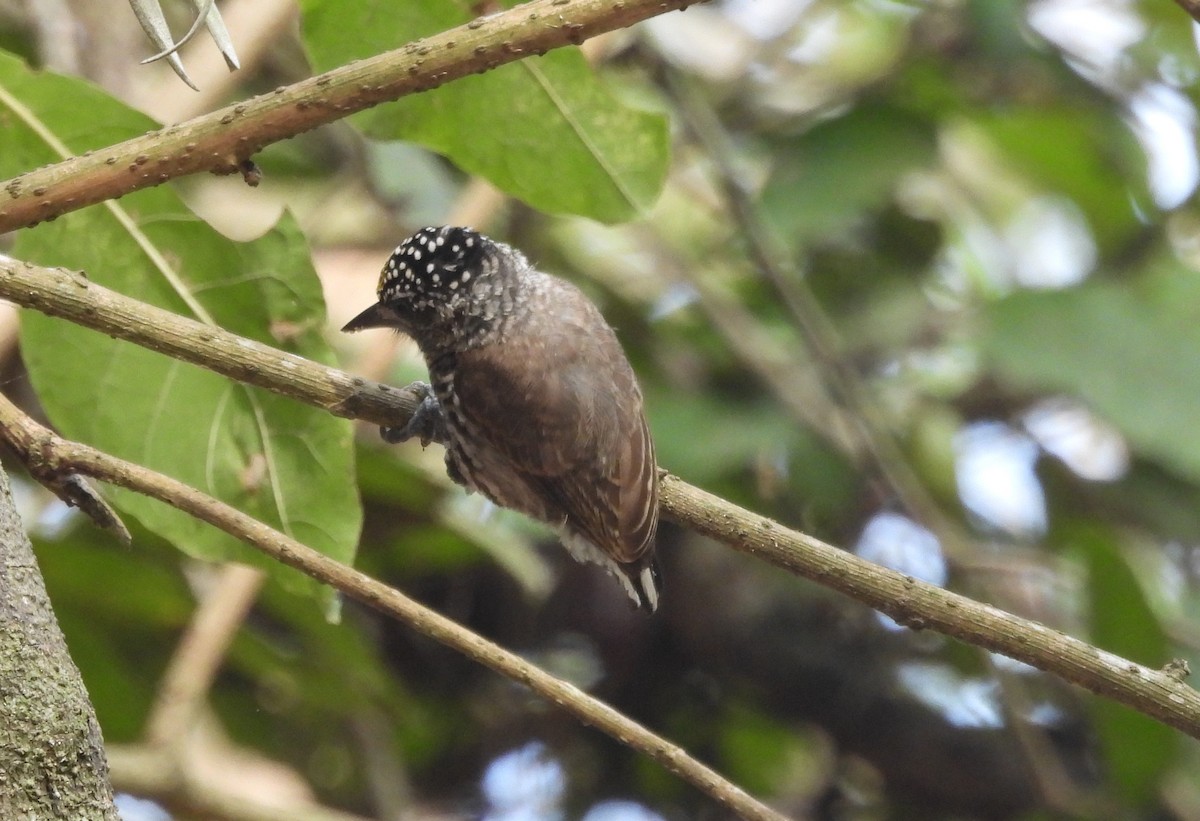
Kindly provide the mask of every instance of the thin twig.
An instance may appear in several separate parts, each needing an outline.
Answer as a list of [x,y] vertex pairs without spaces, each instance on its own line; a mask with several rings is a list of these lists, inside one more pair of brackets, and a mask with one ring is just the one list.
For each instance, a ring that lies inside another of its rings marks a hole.
[[847,595],[916,630],[930,629],[1028,664],[1132,708],[1200,739],[1200,693],[1166,671],[1153,669],[1108,652],[1046,626],[880,566],[753,513],[668,475],[662,479],[660,498],[664,515],[688,528]]
[[813,361],[784,348],[744,305],[702,270],[667,259],[660,259],[657,266],[660,274],[687,285],[694,293],[699,307],[733,354],[762,384],[795,422],[808,428],[853,463],[861,461],[856,437],[852,435],[842,409],[833,404],[823,391],[823,385]]
[[[61,268],[41,268],[0,255],[0,297],[17,303],[194,364],[209,368],[234,380],[257,385],[308,404],[313,404],[339,417],[362,419],[381,425],[403,425],[419,404],[415,395],[330,368],[224,331],[219,328],[134,300],[92,282],[84,274]],[[254,375],[263,370],[261,381]]]
[[[105,750],[113,783],[118,790],[151,798],[177,813],[178,817],[214,819],[212,821],[375,821],[366,817],[345,812],[300,799],[286,799],[264,795],[261,789],[250,794],[221,779],[221,771],[214,775],[211,767],[195,766],[164,755],[161,748],[145,744],[106,743]],[[216,752],[228,756],[230,751],[222,749]]]
[[[974,549],[969,537],[944,513],[911,468],[856,371],[846,359],[836,329],[807,284],[788,249],[764,219],[738,175],[733,143],[713,110],[693,83],[668,69],[665,80],[676,101],[679,113],[712,162],[724,203],[745,244],[749,256],[761,276],[792,316],[793,322],[819,370],[821,380],[846,423],[839,432],[843,435],[833,441],[859,468],[863,469],[903,505],[906,512],[932,531],[950,560],[960,559]],[[1052,748],[1026,721],[1013,721],[1015,737],[1025,752],[1031,777],[1050,806],[1061,806],[1058,799],[1068,793],[1070,784],[1059,761],[1043,754]],[[998,677],[1004,701],[1021,698],[1018,681],[1011,677]],[[740,335],[730,345],[753,368],[761,354],[740,343]],[[759,368],[755,372],[771,388],[775,382]]]
[[[664,515],[685,527],[854,598],[915,629],[927,628],[1024,662],[1146,714],[1200,739],[1200,694],[1169,673],[1145,667],[1033,622],[874,564],[732,504],[668,475],[662,479],[660,499]],[[82,274],[61,269],[46,269],[0,256],[0,297],[188,361],[222,374],[336,413],[384,425],[403,425],[416,407],[417,397],[411,391],[391,389],[133,300],[87,281]]]
[[207,694],[233,639],[257,597],[267,575],[260,569],[235,563],[228,563],[222,566],[208,595],[200,602],[165,671],[146,723],[145,740],[150,745],[170,751],[173,745],[182,743]]
[[648,756],[744,818],[786,821],[786,817],[767,807],[678,747],[569,683],[553,677],[541,669],[380,582],[330,558],[215,499],[169,477],[82,444],[63,439],[40,425],[0,394],[0,435],[18,445],[19,451],[36,455],[41,469],[67,473],[78,473],[150,496],[213,525],[280,561],[404,623],[512,680],[521,683],[583,721]]
[[[710,105],[694,84],[670,69],[665,77],[680,113],[713,165],[725,204],[746,245],[750,259],[779,300],[791,314],[802,340],[819,368],[820,377],[847,424],[839,432],[844,435],[832,441],[887,488],[907,512],[935,535],[941,548],[952,562],[975,553],[974,541],[954,519],[945,514],[911,466],[857,371],[846,358],[834,323],[811,290],[784,242],[766,221],[737,174],[733,142]],[[1074,788],[1060,761],[1049,756],[1052,749],[1041,730],[1021,720],[1013,722],[1016,739],[1027,755],[1030,775],[1049,805],[1066,809]],[[997,676],[1003,699],[1021,701],[1020,682],[1013,676]]]
[[691,83],[673,71],[666,72],[667,83],[688,126],[714,164],[724,198],[746,244],[750,259],[791,315],[805,344],[817,363],[831,396],[846,410],[846,417],[856,431],[856,456],[864,456],[876,474],[912,516],[935,532],[949,555],[963,554],[967,540],[933,501],[908,464],[853,368],[845,360],[836,330],[815,299],[782,242],[760,217],[735,168],[730,140],[711,108]]

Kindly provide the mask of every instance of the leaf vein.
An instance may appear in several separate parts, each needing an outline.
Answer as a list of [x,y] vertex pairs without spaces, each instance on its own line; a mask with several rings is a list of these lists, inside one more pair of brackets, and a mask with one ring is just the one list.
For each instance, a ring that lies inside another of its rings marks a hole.
[[580,141],[612,181],[618,192],[636,212],[641,206],[637,199],[616,168],[600,149],[586,129],[560,95],[543,71],[528,60],[522,60],[519,64],[528,72],[557,109]]

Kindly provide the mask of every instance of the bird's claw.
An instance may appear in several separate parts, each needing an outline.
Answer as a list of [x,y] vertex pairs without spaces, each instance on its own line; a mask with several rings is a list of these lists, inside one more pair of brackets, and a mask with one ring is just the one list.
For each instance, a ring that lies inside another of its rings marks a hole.
[[429,384],[422,382],[415,382],[407,388],[420,396],[421,400],[416,410],[404,426],[389,427],[385,426],[380,428],[381,437],[387,442],[393,444],[401,443],[417,437],[424,448],[432,442],[444,443],[446,438],[445,418],[440,405]]

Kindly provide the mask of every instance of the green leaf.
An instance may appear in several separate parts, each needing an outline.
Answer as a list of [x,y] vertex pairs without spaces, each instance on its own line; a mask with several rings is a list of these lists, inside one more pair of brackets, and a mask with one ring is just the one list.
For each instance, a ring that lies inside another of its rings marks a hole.
[[779,160],[762,195],[762,206],[783,234],[801,241],[816,241],[845,229],[865,214],[885,206],[903,175],[933,162],[936,152],[934,134],[925,122],[897,109],[878,105],[863,105],[836,119],[820,125],[796,138],[777,144],[771,154]]
[[758,795],[810,795],[820,787],[820,748],[804,732],[738,703],[733,703],[721,719],[718,743],[723,763],[736,783]]
[[[765,452],[770,453],[784,445],[791,445],[801,438],[793,422],[780,416],[776,409],[766,405],[743,405],[699,395],[671,395],[647,386],[647,411],[651,428],[654,432],[659,461],[689,481],[706,485],[729,473],[743,471]],[[705,447],[696,447],[697,442],[703,442]]]
[[1106,255],[1122,250],[1134,235],[1144,228],[1130,200],[1148,204],[1144,155],[1124,122],[1110,110],[1098,111],[1083,105],[1065,106],[1059,109],[1013,106],[1000,112],[977,115],[976,120],[1002,151],[1005,159],[1036,183],[1070,198],[1086,215],[1095,240]]
[[[598,80],[577,49],[561,48],[537,58],[529,58],[364,112],[352,119],[374,138],[413,141],[445,155],[466,171],[486,178],[499,188],[541,210],[559,214],[576,214],[611,223],[628,219],[652,206],[666,178],[669,144],[666,118],[621,104]],[[465,6],[436,0],[398,4],[305,0],[302,34],[316,69],[325,70],[467,22],[470,18]]]
[[1122,431],[1140,452],[1192,481],[1200,481],[1200,442],[1194,435],[1193,422],[1200,383],[1200,326],[1187,316],[1189,307],[1198,304],[1200,288],[1191,274],[1169,270],[1142,283],[1138,290],[1103,283],[1060,292],[1020,292],[994,303],[986,311],[988,326],[982,337],[982,350],[1002,380],[1019,389],[1064,392],[1080,398]]
[[[21,343],[30,378],[51,420],[64,434],[169,475],[222,500],[341,561],[352,559],[362,518],[352,471],[351,425],[324,412],[237,383],[151,351],[30,311],[23,314]],[[322,335],[325,320],[323,300],[304,238],[289,216],[255,242],[235,244],[190,213],[172,190],[158,186],[20,232],[14,254],[37,263],[83,269],[91,279],[123,294],[330,365],[335,361]],[[145,132],[152,123],[81,81],[29,70],[13,58],[0,56],[0,173],[11,174]],[[196,557],[250,560],[258,555],[231,537],[168,506],[133,493],[113,491],[114,502],[145,525]]]
[[1142,64],[1158,66],[1164,78],[1173,84],[1180,83],[1181,77],[1195,78],[1200,70],[1200,54],[1197,49],[1192,25],[1180,24],[1179,15],[1180,5],[1172,0],[1140,0],[1137,9],[1138,18],[1147,26],[1146,35],[1128,49],[1129,55],[1138,59]]
[[[1167,637],[1153,612],[1142,588],[1110,531],[1087,525],[1071,528],[1065,535],[1066,541],[1083,554],[1088,570],[1090,598],[1090,635],[1098,646],[1140,663],[1156,667],[1166,663],[1170,652]],[[1109,768],[1120,789],[1121,799],[1136,805],[1149,801],[1176,751],[1176,733],[1168,727],[1128,708],[1099,698],[1095,703],[1098,730]]]

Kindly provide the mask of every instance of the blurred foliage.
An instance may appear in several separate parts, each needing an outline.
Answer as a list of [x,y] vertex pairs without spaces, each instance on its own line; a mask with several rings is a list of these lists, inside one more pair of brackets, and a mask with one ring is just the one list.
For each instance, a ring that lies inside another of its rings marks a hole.
[[[1170,654],[1168,638],[1155,616],[1135,574],[1120,552],[1120,545],[1112,531],[1088,526],[1073,527],[1067,526],[1061,536],[1068,546],[1079,552],[1088,574],[1090,631],[1097,645],[1140,663],[1154,664]],[[1175,754],[1175,733],[1150,719],[1114,704],[1096,703],[1097,730],[1103,743],[1110,751],[1111,774],[1120,793],[1132,802],[1143,803],[1151,798],[1161,776]],[[1108,602],[1121,601],[1121,608],[1111,608]]]
[[[22,233],[11,252],[40,262],[85,267],[94,279],[174,310],[188,310],[157,257],[222,326],[330,362],[329,341],[352,368],[370,335],[347,342],[327,328],[305,237],[321,260],[323,236],[383,256],[410,229],[457,214],[472,173],[514,196],[476,225],[582,285],[604,308],[639,371],[662,466],[712,491],[852,550],[878,513],[908,514],[878,470],[846,453],[847,409],[824,387],[827,364],[806,349],[798,320],[755,265],[717,176],[725,163],[838,335],[837,350],[927,492],[968,539],[946,558],[953,587],[1151,666],[1200,659],[1200,451],[1191,434],[1200,388],[1197,324],[1200,240],[1194,110],[1200,66],[1190,22],[1170,0],[909,3],[872,0],[723,0],[601,39],[589,65],[576,50],[555,52],[373,110],[267,151],[265,192],[292,212],[259,240],[235,244],[192,215],[210,190],[231,210],[248,198],[243,190],[209,179],[151,190]],[[866,609],[665,524],[660,535],[666,603],[654,619],[631,612],[611,579],[569,561],[542,528],[464,497],[444,479],[438,448],[386,447],[364,431],[351,482],[348,426],[35,315],[24,316],[21,346],[36,397],[62,431],[187,478],[278,524],[274,500],[238,485],[253,454],[270,443],[285,507],[307,523],[296,535],[346,558],[363,514],[358,566],[580,684],[798,818],[1200,818],[1200,746],[1169,729],[1019,665],[883,622]],[[311,599],[272,584],[234,643],[211,700],[229,736],[299,770],[329,804],[382,814],[378,772],[408,789],[420,813],[501,819],[503,772],[538,773],[551,809],[533,817],[582,817],[604,798],[634,799],[667,819],[722,818],[707,800],[651,764],[427,640],[349,604],[341,625],[327,624]],[[118,548],[35,493],[30,515],[51,594],[109,740],[134,740],[207,573],[168,545],[207,555],[218,538],[134,501],[135,547]],[[55,159],[46,131],[75,152],[145,131],[148,123],[91,86],[0,61],[0,168],[10,175]],[[242,95],[300,78],[292,55],[302,48],[318,70],[379,53],[487,10],[426,0],[387,4],[304,0],[300,33],[244,76]],[[366,305],[373,274],[320,267],[329,304]],[[723,164],[696,135],[696,117],[713,111],[729,139]],[[930,542],[893,532],[890,556],[906,566],[927,563]],[[0,41],[21,56],[44,55],[26,26],[0,24]],[[396,364],[392,382],[420,373],[411,357]]]
[[1200,396],[1200,362],[1189,356],[1164,355],[1164,351],[1200,351],[1200,327],[1190,315],[1200,303],[1200,280],[1181,266],[1163,275],[1150,268],[1136,283],[1086,285],[1071,290],[1046,293],[1021,292],[993,303],[988,309],[989,331],[983,338],[983,350],[1001,380],[1022,386],[1066,393],[1079,398],[1122,430],[1136,450],[1190,480],[1200,480],[1200,444],[1190,437],[1193,397]]

